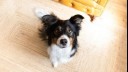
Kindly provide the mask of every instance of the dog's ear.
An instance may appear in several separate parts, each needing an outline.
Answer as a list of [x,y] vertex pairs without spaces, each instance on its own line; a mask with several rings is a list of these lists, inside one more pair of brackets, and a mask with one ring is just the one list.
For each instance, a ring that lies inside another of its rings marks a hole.
[[50,25],[55,24],[58,20],[58,18],[56,16],[52,15],[44,15],[42,18],[42,22],[45,24]]
[[79,32],[81,28],[81,23],[84,18],[82,15],[77,14],[77,15],[72,16],[69,20],[71,23],[72,24],[75,26],[76,30],[76,35],[79,36]]
[[72,24],[81,24],[81,23],[84,18],[82,15],[77,14],[77,15],[72,16],[69,20]]

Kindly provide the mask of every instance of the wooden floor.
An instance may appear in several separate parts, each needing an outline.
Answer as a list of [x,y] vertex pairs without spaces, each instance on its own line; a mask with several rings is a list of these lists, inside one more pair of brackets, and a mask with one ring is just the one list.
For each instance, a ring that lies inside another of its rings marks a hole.
[[[126,24],[127,20],[126,15],[126,0],[122,0],[121,2],[117,0],[109,0],[109,1],[104,12],[101,17],[97,17],[92,24],[89,20],[89,17],[85,14],[76,10],[62,5],[58,3],[54,2],[50,0],[0,0],[0,72],[125,72],[127,71],[126,67],[127,63],[126,61],[127,57],[126,52],[127,54],[127,29]],[[38,30],[41,26],[41,21],[35,16],[34,12],[34,8],[39,8],[39,7],[55,13],[59,18],[63,19],[67,19],[71,16],[78,13],[84,15],[85,19],[82,24],[82,28],[81,33],[79,37],[79,49],[77,53],[74,57],[72,61],[68,63],[63,65],[59,65],[59,67],[55,68],[52,67],[47,54],[46,50],[48,46],[47,45],[45,41],[41,41],[38,34]]]

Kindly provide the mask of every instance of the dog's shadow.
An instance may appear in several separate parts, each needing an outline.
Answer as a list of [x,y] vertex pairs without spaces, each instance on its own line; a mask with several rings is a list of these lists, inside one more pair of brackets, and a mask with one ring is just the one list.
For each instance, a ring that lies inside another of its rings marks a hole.
[[47,47],[48,49],[48,40],[46,35],[43,30],[44,30],[43,26],[42,28],[38,28],[37,37],[39,38],[37,39],[39,43],[36,43],[37,46],[38,44],[38,46],[41,51],[38,52],[41,52],[41,55],[46,56],[44,57],[48,58]]
[[[23,48],[22,49],[22,50],[28,53],[30,52],[28,51],[37,52],[35,53],[41,55],[41,57],[45,57],[48,58],[47,48],[48,48],[47,40],[43,38],[43,33],[40,31],[44,29],[42,28],[38,28],[40,27],[36,28],[35,27],[28,24],[24,25],[25,24],[21,24],[18,28],[18,30],[15,35],[17,36],[14,36],[18,39],[13,39],[14,42],[23,46],[25,47]],[[25,48],[27,49],[24,49]]]
[[48,58],[47,48],[49,47],[48,44],[48,40],[46,35],[43,30],[43,28],[39,28],[41,29],[38,29],[38,36],[40,40],[39,43],[40,41],[39,45],[40,43],[39,47],[40,45],[41,49],[44,49],[41,51],[44,51],[43,55]]

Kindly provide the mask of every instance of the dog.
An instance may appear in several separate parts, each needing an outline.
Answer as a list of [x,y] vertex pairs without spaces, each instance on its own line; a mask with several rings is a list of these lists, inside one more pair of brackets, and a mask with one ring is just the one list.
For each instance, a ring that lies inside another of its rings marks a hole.
[[41,37],[42,39],[46,38],[47,39],[48,47],[49,45],[48,50],[49,57],[53,66],[53,67],[57,67],[59,63],[60,64],[66,63],[71,60],[72,57],[76,54],[78,46],[78,42],[77,38],[79,35],[79,33],[81,29],[81,25],[82,21],[84,18],[82,15],[78,14],[77,14],[73,16],[69,19],[65,20],[60,19],[56,16],[54,14],[50,13],[49,14],[44,12],[44,10],[37,9],[36,11],[36,15],[40,18],[44,25],[43,26],[41,30],[40,29]]

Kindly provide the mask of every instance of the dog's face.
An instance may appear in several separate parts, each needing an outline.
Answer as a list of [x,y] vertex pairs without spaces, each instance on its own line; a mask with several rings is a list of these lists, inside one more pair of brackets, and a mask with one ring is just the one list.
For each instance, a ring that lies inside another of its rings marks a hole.
[[[72,46],[73,40],[75,37],[75,30],[74,26],[69,23],[67,22],[69,21],[61,21],[57,23],[53,26],[52,25],[53,29],[52,31],[53,31],[51,34],[53,39],[52,40],[54,41],[51,41],[59,46],[59,47],[64,48],[70,46]],[[61,22],[61,23],[60,24],[60,22]]]
[[71,46],[73,46],[73,44],[75,40],[79,34],[80,26],[81,23],[83,18],[84,18],[83,16],[79,15],[72,16],[69,20],[61,20],[56,17],[57,16],[51,15],[46,15],[42,17],[42,19],[46,27],[47,27],[46,30],[47,36],[48,34],[49,45],[54,44],[55,44],[61,48],[65,48]]

